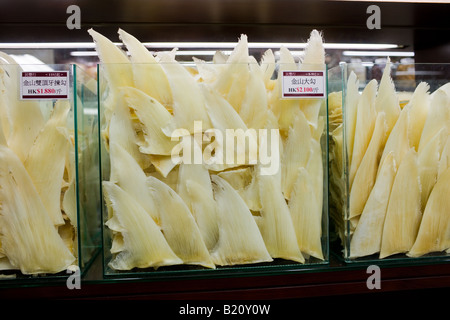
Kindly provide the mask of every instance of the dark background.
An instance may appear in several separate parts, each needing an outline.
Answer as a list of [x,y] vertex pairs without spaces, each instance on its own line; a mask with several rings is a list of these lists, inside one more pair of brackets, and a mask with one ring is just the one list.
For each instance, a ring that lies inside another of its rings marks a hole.
[[[450,62],[450,3],[414,3],[378,1],[264,0],[149,0],[116,0],[106,1],[72,0],[68,1],[54,0],[39,1],[33,0],[1,0],[0,5],[0,42],[15,42],[92,41],[86,30],[92,27],[114,41],[118,40],[117,29],[122,28],[144,42],[159,41],[236,41],[241,33],[246,33],[251,41],[298,42],[307,40],[313,27],[324,32],[325,42],[346,42],[397,43],[404,46],[403,50],[414,51],[416,63],[430,62],[437,63]],[[366,26],[366,20],[371,15],[366,13],[367,6],[377,4],[381,10],[381,30],[369,30]],[[81,30],[69,30],[66,26],[66,21],[70,15],[65,12],[69,5],[78,5],[81,10]]]

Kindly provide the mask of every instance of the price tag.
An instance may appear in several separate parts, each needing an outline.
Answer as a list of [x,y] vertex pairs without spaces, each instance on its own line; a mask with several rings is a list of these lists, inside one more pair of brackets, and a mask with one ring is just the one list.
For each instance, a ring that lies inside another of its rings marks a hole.
[[21,72],[20,83],[20,92],[22,101],[23,100],[59,99],[68,99],[69,95],[69,78],[68,71],[47,71],[31,72],[27,71],[25,72]]
[[325,86],[324,71],[282,71],[282,98],[325,98]]

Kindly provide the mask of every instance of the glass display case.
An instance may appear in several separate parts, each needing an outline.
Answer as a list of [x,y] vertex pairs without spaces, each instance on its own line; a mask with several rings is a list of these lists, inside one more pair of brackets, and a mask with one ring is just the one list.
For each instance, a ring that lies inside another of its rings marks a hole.
[[281,54],[285,57],[276,61],[272,51],[268,49],[260,62],[249,55],[243,37],[229,56],[218,51],[210,62],[193,57],[192,61],[178,61],[172,51],[151,52],[146,49],[139,53],[154,62],[137,62],[136,44],[126,43],[126,34],[121,37],[127,45],[130,58],[123,54],[123,63],[100,62],[98,71],[101,142],[101,174],[103,205],[103,277],[174,279],[178,277],[208,277],[264,274],[273,275],[292,270],[308,269],[329,264],[328,241],[328,202],[327,165],[328,157],[326,85],[326,64],[299,64],[287,49]]
[[44,281],[65,278],[76,273],[79,277],[85,274],[93,260],[100,252],[101,239],[99,198],[100,194],[99,175],[97,81],[75,65],[48,64],[30,65],[17,64],[10,56],[3,53],[0,57],[0,91],[1,123],[0,138],[1,160],[0,187],[1,201],[0,230],[2,235],[0,245],[0,282],[4,285]]
[[388,58],[370,65],[342,63],[337,67],[330,69],[328,74],[330,138],[329,186],[330,194],[330,218],[336,255],[348,263],[429,263],[449,258],[450,234],[448,191],[448,165],[450,97],[449,64],[417,64],[406,61],[392,63]]

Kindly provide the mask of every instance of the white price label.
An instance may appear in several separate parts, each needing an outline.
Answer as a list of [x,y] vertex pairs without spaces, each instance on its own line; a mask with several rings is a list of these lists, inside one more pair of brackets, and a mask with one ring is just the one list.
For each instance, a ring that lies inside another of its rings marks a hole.
[[24,72],[21,72],[20,83],[21,100],[59,99],[68,99],[69,95],[69,78],[68,71],[45,71],[33,72],[28,71]]
[[282,98],[325,98],[325,88],[324,71],[282,71]]

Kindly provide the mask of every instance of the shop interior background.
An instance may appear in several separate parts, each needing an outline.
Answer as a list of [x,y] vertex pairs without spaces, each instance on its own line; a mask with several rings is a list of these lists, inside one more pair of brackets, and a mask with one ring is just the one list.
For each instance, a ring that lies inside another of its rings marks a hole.
[[[388,55],[393,63],[411,64],[432,63],[448,63],[450,54],[449,22],[450,5],[448,1],[374,1],[246,0],[196,0],[192,1],[174,0],[126,0],[98,1],[76,0],[66,1],[2,0],[0,6],[0,51],[13,55],[20,64],[57,64],[76,63],[95,76],[98,57],[87,29],[93,28],[120,45],[117,31],[120,27],[146,44],[151,52],[178,48],[177,60],[189,63],[193,56],[210,62],[215,51],[230,52],[241,34],[247,34],[250,46],[250,53],[258,59],[266,49],[285,45],[300,59],[303,48],[311,30],[316,29],[322,31],[326,47],[326,63],[330,69],[342,62],[361,62],[363,67],[355,70],[361,80],[378,78]],[[418,70],[392,70],[405,78]],[[380,11],[374,12],[369,6],[376,6]],[[379,23],[375,29],[374,22]]]

